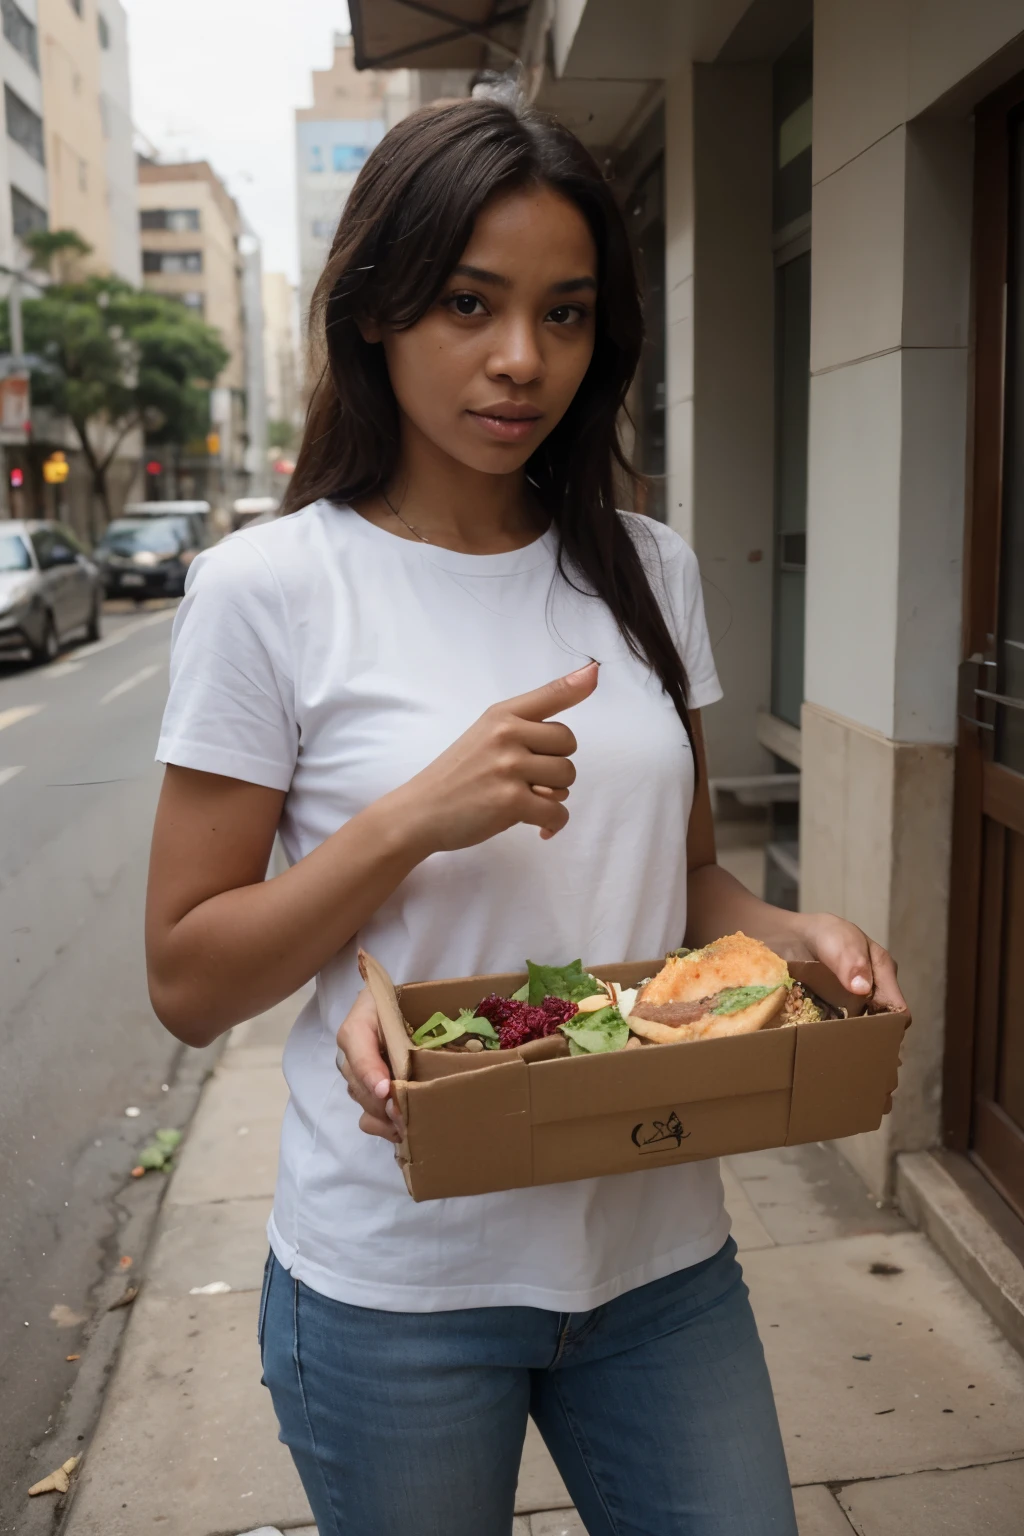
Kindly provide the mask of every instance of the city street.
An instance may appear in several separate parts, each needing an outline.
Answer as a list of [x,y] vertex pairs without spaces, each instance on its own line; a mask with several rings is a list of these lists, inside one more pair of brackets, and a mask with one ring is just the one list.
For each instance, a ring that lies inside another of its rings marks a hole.
[[24,1513],[24,1458],[51,1428],[77,1367],[65,1357],[77,1353],[93,1307],[91,1295],[117,1235],[112,1200],[125,1185],[143,1132],[170,1106],[162,1087],[172,1076],[181,1048],[161,1029],[148,1006],[141,944],[147,844],[160,777],[153,755],[163,703],[173,602],[107,612],[101,642],[69,649],[48,669],[6,663],[0,670],[0,972],[4,977],[0,1014],[0,1242],[5,1258],[0,1285],[0,1420],[0,1529],[20,1529],[11,1512]]

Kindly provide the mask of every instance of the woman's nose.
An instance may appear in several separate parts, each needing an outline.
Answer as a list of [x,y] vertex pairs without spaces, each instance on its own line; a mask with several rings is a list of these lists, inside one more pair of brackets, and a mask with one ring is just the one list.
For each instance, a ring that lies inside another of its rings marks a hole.
[[543,371],[543,358],[534,326],[530,321],[510,321],[502,327],[489,359],[488,372],[494,378],[506,378],[519,386],[535,381]]

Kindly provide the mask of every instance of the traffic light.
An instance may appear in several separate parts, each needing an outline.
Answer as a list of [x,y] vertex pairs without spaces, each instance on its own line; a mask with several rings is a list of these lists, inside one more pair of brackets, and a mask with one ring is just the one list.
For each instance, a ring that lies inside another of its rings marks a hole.
[[24,480],[24,474],[22,469],[18,467],[13,467],[10,472],[10,484],[12,488],[19,489],[23,486]]
[[221,443],[220,434],[216,431],[211,431],[206,438],[206,444],[208,455],[215,456],[220,453]]
[[49,484],[60,485],[66,481],[71,470],[63,451],[57,450],[50,455],[43,463],[42,469],[44,481]]
[[146,473],[154,477],[160,475],[162,471],[162,464],[158,461],[152,460],[146,463]]

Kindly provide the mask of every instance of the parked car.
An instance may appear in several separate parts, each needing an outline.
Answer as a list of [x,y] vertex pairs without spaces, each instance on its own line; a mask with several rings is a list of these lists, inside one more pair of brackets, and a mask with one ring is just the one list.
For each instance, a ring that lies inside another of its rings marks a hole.
[[7,656],[28,653],[36,663],[48,663],[56,657],[63,642],[77,631],[90,641],[100,638],[103,592],[101,573],[73,532],[57,521],[0,521],[0,655]]
[[203,546],[197,536],[194,522],[187,514],[160,517],[128,516],[115,520],[109,525],[96,547],[95,556],[108,597],[128,597],[140,600],[150,597],[182,596],[189,564]]
[[244,527],[257,525],[271,521],[279,515],[280,499],[272,496],[237,498],[232,505],[231,518],[232,532]]
[[176,501],[145,501],[125,504],[123,518],[164,518],[170,516],[186,518],[191,526],[195,548],[202,549],[212,542],[215,536],[211,527],[211,504],[204,500],[180,500]]

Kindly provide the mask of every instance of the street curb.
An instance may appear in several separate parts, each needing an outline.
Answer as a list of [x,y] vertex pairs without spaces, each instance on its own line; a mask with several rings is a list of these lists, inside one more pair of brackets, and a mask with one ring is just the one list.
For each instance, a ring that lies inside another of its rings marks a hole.
[[[55,1500],[50,1494],[27,1499],[27,1487],[72,1456],[86,1457],[117,1362],[132,1309],[129,1305],[110,1312],[110,1304],[123,1294],[128,1284],[143,1286],[153,1238],[170,1179],[154,1173],[136,1181],[129,1176],[111,1201],[116,1225],[105,1242],[100,1274],[90,1292],[92,1317],[81,1346],[81,1364],[64,1397],[53,1432],[35,1447],[36,1467],[26,1466],[25,1505],[17,1526],[18,1536],[58,1536],[65,1530],[73,1506],[81,1465],[66,1496]],[[174,1126],[187,1135],[207,1081],[230,1038],[226,1034],[202,1051],[182,1046],[169,1079],[168,1092],[146,1108],[138,1123],[140,1147],[159,1126]],[[127,1275],[117,1266],[120,1254],[131,1254],[134,1263]]]

